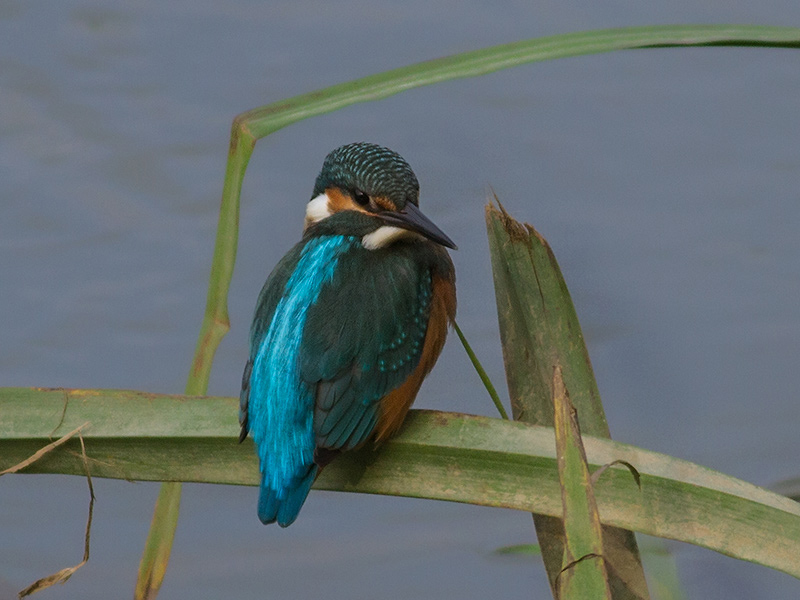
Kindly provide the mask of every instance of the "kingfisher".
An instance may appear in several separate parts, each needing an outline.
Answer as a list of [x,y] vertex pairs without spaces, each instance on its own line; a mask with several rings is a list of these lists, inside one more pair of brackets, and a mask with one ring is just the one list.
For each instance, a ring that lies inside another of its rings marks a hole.
[[295,521],[319,472],[340,453],[372,442],[376,447],[398,431],[425,378],[438,359],[456,311],[455,270],[446,248],[457,249],[453,241],[419,210],[419,182],[407,161],[390,149],[370,143],[354,143],[337,148],[326,156],[306,208],[303,237],[277,264],[260,291],[250,331],[250,354],[244,370],[240,400],[241,443],[249,433],[254,440],[260,464],[261,478],[258,515],[263,524],[275,523],[285,528]]

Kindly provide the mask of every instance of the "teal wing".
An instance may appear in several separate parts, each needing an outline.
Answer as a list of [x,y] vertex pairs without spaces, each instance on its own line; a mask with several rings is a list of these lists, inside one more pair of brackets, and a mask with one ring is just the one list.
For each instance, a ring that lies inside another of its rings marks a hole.
[[357,249],[342,256],[332,280],[323,288],[316,303],[309,309],[301,346],[300,377],[315,390],[314,426],[317,448],[347,450],[365,442],[380,417],[380,399],[405,381],[419,363],[426,333],[431,301],[431,269],[415,254],[410,244],[406,251],[395,246],[391,252]]
[[259,295],[250,331],[250,354],[243,373],[240,401],[239,420],[241,427],[240,442],[245,439],[249,431],[248,411],[249,407],[251,374],[256,353],[270,325],[277,306],[284,293],[287,283],[299,260],[304,243],[299,243],[288,252],[275,267],[270,274]]

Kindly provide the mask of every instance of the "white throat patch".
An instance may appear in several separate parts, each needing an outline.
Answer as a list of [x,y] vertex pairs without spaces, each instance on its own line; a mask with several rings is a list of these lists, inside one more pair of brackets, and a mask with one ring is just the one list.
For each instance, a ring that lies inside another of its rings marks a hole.
[[373,250],[379,249],[387,246],[405,237],[416,236],[417,234],[406,229],[385,225],[372,232],[362,237],[362,244],[366,249]]
[[312,199],[308,204],[306,210],[305,223],[305,227],[322,220],[332,215],[328,206],[329,199],[326,193],[323,193]]

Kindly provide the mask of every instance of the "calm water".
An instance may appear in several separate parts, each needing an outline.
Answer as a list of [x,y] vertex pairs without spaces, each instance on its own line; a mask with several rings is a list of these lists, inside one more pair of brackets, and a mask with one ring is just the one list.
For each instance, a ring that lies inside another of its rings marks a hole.
[[[244,186],[240,251],[230,299],[232,330],[219,350],[209,393],[236,395],[246,351],[247,328],[257,292],[273,264],[299,237],[305,203],[324,155],[339,144],[364,139],[392,147],[408,158],[422,182],[424,211],[458,243],[460,322],[498,385],[503,375],[482,207],[490,185],[514,215],[532,223],[550,240],[557,254],[583,324],[614,438],[708,465],[763,485],[798,474],[800,314],[800,120],[800,54],[790,50],[691,49],[637,51],[558,61],[423,89],[295,125],[258,144]],[[590,28],[678,22],[800,24],[800,4],[793,2],[595,2],[256,2],[7,2],[0,3],[0,337],[0,385],[127,388],[181,393],[201,319],[231,119],[241,111],[305,91],[409,63],[507,41]],[[421,598],[548,597],[539,559],[494,557],[498,547],[533,540],[529,514],[404,499],[313,492],[300,520],[288,530],[262,527],[255,516],[256,489],[188,485],[170,570],[162,594],[163,598]],[[82,478],[17,476],[0,481],[0,598],[81,558],[87,496]],[[45,594],[55,598],[130,597],[158,486],[98,480],[91,562],[67,584]],[[793,578],[687,546],[672,544],[690,597],[707,599],[798,598],[800,583]],[[449,343],[417,406],[493,415],[493,411],[458,343]]]

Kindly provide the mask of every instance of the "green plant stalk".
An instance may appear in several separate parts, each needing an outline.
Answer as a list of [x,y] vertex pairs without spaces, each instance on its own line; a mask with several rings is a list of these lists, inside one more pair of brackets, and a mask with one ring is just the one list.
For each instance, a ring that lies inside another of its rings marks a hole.
[[577,408],[583,433],[608,438],[609,430],[593,371],[575,309],[554,254],[544,238],[529,225],[516,221],[501,207],[487,205],[486,217],[506,371],[515,419],[552,427],[554,422],[553,387],[553,368],[560,367],[573,404]]
[[[81,431],[93,476],[128,480],[173,481],[259,485],[259,472],[251,441],[236,445],[238,399],[160,395],[116,390],[44,390],[0,387],[0,471],[20,462],[51,441],[87,422],[92,423]],[[319,489],[428,498],[508,508],[554,516],[563,515],[553,429],[511,421],[428,411],[412,411],[403,430],[377,453],[367,449],[343,456],[328,467],[314,486]],[[609,525],[700,545],[737,558],[773,567],[800,579],[800,505],[785,497],[692,463],[605,439],[582,436],[589,464],[595,467],[622,459],[636,466],[641,475],[641,490],[625,466],[611,466],[594,486],[601,521]],[[86,476],[79,440],[74,437],[25,469],[23,473],[56,473]]]
[[241,114],[235,120],[235,126],[248,131],[256,140],[298,121],[337,110],[357,103],[382,99],[406,90],[456,79],[474,77],[528,63],[628,49],[704,46],[752,46],[794,48],[800,47],[800,28],[744,25],[671,25],[622,28],[571,33],[519,41],[423,62],[358,79],[279,101]]
[[[608,427],[588,354],[574,307],[554,255],[544,239],[531,226],[518,223],[503,211],[489,206],[486,212],[504,357],[514,419],[549,426],[553,425],[552,369],[560,367],[585,432],[596,436],[609,437]],[[605,558],[610,566],[612,596],[616,600],[635,600],[649,598],[645,576],[634,535],[627,531],[607,527],[603,534]],[[542,515],[533,515],[534,522],[542,551],[542,555],[554,594],[565,551],[564,528],[562,521]]]
[[[245,171],[256,140],[293,123],[357,103],[381,99],[406,90],[460,78],[472,77],[531,62],[624,49],[680,46],[741,45],[775,47],[800,47],[800,30],[793,28],[754,26],[667,26],[633,28],[573,33],[512,43],[417,64],[333,86],[261,107],[241,114],[234,119],[205,315],[187,387],[187,393],[205,393],[211,364],[219,342],[228,330],[227,297],[236,254],[240,192]],[[176,527],[181,487],[167,484],[161,491],[140,567],[137,589],[148,589],[147,594],[136,599],[155,598],[163,578],[153,576],[156,571],[165,572],[174,535],[153,531],[153,527]],[[156,561],[164,564],[164,570],[154,568]]]
[[[237,251],[240,187],[254,146],[255,140],[245,131],[233,128],[223,194],[223,198],[217,230],[204,318],[186,386],[186,395],[202,395],[206,393],[214,356],[219,343],[230,328],[227,301]],[[161,586],[167,569],[178,520],[182,487],[180,482],[164,482],[161,486],[153,517],[140,564],[134,595],[135,600],[150,600],[156,597]]]
[[186,395],[202,395],[206,393],[212,364],[217,347],[230,328],[230,322],[228,312],[228,295],[237,253],[241,187],[244,175],[255,145],[255,138],[244,129],[239,128],[235,122],[232,131],[223,190],[223,197],[217,229],[204,317],[186,387]]
[[[564,382],[569,390],[584,432],[595,436],[610,437],[599,393],[576,313],[567,288],[553,253],[545,241],[531,226],[518,223],[502,210],[487,205],[486,215],[504,360],[514,419],[551,427],[554,421],[552,375],[554,367],[562,369]],[[604,553],[609,568],[612,595],[615,600],[636,600],[650,597],[635,538],[631,532],[607,527],[603,533]],[[535,513],[533,519],[554,596],[565,550],[564,526],[561,520]]]
[[453,326],[473,366],[480,378],[502,418],[508,420],[509,418],[503,406],[499,396],[494,386],[485,370],[467,340],[456,321],[454,319]]
[[157,595],[165,575],[175,534],[180,504],[182,483],[178,482],[166,482],[161,485],[147,541],[141,562],[133,598],[140,599],[153,598]]
[[583,600],[587,598],[611,600],[611,592],[604,558],[602,528],[577,418],[577,412],[570,401],[568,392],[564,384],[560,365],[553,368],[553,380],[554,428],[559,478],[562,494],[565,551],[561,573],[558,579],[559,599],[570,600]]

